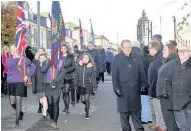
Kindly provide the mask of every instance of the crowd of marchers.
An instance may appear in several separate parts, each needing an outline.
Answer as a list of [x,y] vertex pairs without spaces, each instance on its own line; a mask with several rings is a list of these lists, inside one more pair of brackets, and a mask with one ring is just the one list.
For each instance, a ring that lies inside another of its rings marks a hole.
[[51,50],[49,49],[45,50],[42,46],[34,56],[29,45],[25,51],[26,57],[25,55],[21,56],[18,55],[15,45],[11,45],[10,47],[6,46],[2,47],[1,64],[1,81],[2,83],[1,88],[1,92],[2,96],[6,94],[9,95],[11,105],[16,113],[16,118],[15,125],[19,127],[19,121],[23,120],[24,114],[21,108],[22,106],[22,98],[27,96],[27,82],[30,77],[32,84],[32,93],[37,95],[39,98],[39,108],[38,113],[42,113],[43,118],[46,122],[50,118],[49,120],[52,128],[57,130],[57,122],[59,115],[59,104],[61,93],[62,93],[64,103],[65,107],[63,110],[66,114],[70,114],[70,101],[72,106],[73,106],[80,101],[85,105],[85,119],[90,119],[89,108],[90,110],[90,96],[95,95],[98,85],[100,81],[104,82],[104,71],[111,75],[111,63],[113,58],[113,54],[109,47],[106,52],[100,45],[96,46],[90,42],[86,48],[82,51],[78,50],[78,46],[76,45],[71,49],[68,43],[61,45],[61,48],[59,52],[59,58],[58,63],[54,67],[51,58]]

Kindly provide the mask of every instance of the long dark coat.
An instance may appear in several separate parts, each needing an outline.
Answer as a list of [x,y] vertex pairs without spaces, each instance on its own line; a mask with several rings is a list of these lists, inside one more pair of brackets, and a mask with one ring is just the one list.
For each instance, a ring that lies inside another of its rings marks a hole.
[[135,54],[130,54],[130,56],[128,58],[122,51],[121,53],[115,56],[113,61],[112,64],[112,79],[114,91],[116,90],[120,90],[123,94],[122,97],[117,97],[117,110],[120,112],[136,111],[140,111],[141,109],[141,98],[140,93],[141,87],[146,87],[146,78],[144,70],[142,64],[143,63],[141,58],[139,55]]
[[40,62],[34,59],[33,60],[34,65],[35,63],[36,69],[36,70],[33,76],[32,77],[32,92],[38,92],[36,93],[45,92],[46,77],[46,75],[48,74],[44,73],[41,72],[42,66],[40,66]]
[[173,73],[172,74],[172,94],[173,106],[173,110],[182,110],[184,109],[191,110],[191,57],[188,61],[183,64],[182,65],[178,59],[174,64],[174,68],[172,68],[172,72],[175,72]]
[[160,50],[155,56],[153,56],[150,62],[148,72],[148,76],[149,92],[149,96],[155,98],[157,97],[156,92],[156,87],[158,76],[158,71],[160,67],[161,67],[163,63],[161,62],[163,62],[163,58],[162,53]]
[[66,74],[65,79],[68,80],[73,80],[74,78],[74,73],[76,64],[75,63],[75,56],[73,54],[69,53],[68,53],[65,60],[64,65],[64,66],[66,69],[66,70],[70,68],[72,68],[74,69],[70,72]]
[[94,50],[89,50],[85,53],[87,53],[91,56],[94,61],[96,68],[97,76],[99,74],[101,65],[100,62],[99,52],[97,50],[93,49]]
[[[158,97],[163,97],[168,94],[172,92],[172,86],[170,87],[171,86],[167,86],[168,79],[170,74],[171,74],[170,72],[173,66],[174,62],[178,59],[177,56],[173,55],[170,55],[164,63],[159,69],[158,74],[157,85],[156,92]],[[168,98],[172,96],[170,95],[169,95]],[[169,106],[171,105],[166,105]]]
[[[175,121],[174,112],[172,111],[167,111],[170,109],[172,110],[173,106],[172,101],[172,84],[166,84],[168,83],[168,79],[171,73],[170,72],[173,66],[175,61],[178,59],[177,56],[173,55],[171,55],[166,59],[168,60],[165,60],[163,65],[159,68],[158,74],[157,87],[156,89],[157,95],[160,99],[161,107],[163,116],[166,126],[169,131],[178,131],[177,126]],[[170,86],[167,86],[168,85]]]
[[103,50],[99,51],[100,61],[100,73],[102,73],[106,72],[106,56],[105,49],[101,49]]

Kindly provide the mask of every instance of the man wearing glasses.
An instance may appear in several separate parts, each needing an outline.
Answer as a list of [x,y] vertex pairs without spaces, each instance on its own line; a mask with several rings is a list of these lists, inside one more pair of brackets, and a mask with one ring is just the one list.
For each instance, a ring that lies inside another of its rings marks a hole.
[[172,86],[172,90],[171,95],[172,93],[173,108],[177,125],[179,129],[179,131],[191,131],[191,51],[189,47],[185,45],[183,45],[178,48],[178,52],[179,60],[175,61],[174,65],[171,72],[172,72],[171,76],[172,80],[171,82]]
[[131,114],[132,121],[136,130],[137,131],[144,131],[144,129],[142,125],[141,116],[141,96],[140,94],[141,90],[145,90],[145,88],[147,85],[146,78],[141,57],[139,55],[131,53],[132,45],[130,41],[128,40],[123,40],[121,44],[121,50],[122,50],[119,54],[115,56],[112,62],[112,78],[113,88],[115,93],[117,97],[117,109],[120,114],[121,125],[122,127],[122,131],[131,131],[131,127],[129,122],[129,118]]

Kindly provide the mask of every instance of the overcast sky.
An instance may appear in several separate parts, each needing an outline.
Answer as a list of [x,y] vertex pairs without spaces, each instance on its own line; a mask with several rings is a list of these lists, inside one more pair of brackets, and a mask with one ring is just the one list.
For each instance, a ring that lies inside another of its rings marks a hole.
[[[164,41],[168,40],[173,38],[173,26],[172,15],[176,14],[180,11],[182,2],[185,0],[61,0],[60,2],[63,15],[64,19],[66,22],[70,21],[78,24],[78,19],[81,18],[83,28],[90,30],[89,18],[93,19],[92,20],[93,27],[95,34],[104,35],[112,41],[115,42],[117,41],[117,31],[119,35],[119,43],[123,39],[129,39],[133,41],[136,40],[136,27],[138,19],[141,17],[142,11],[144,8],[149,19],[153,21],[154,27],[154,33],[162,33],[163,35]],[[41,12],[51,12],[51,8],[52,0],[42,0],[41,3]],[[29,2],[32,9],[35,13],[37,10],[37,2]],[[162,27],[160,31],[160,15],[162,19]]]

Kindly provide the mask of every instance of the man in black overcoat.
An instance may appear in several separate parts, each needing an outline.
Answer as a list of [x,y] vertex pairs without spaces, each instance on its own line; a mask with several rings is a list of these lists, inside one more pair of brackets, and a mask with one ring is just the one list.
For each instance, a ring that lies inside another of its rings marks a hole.
[[131,53],[132,46],[130,41],[128,40],[123,40],[121,44],[121,48],[122,50],[119,54],[114,57],[112,64],[112,77],[113,87],[114,91],[117,96],[117,109],[120,114],[121,125],[122,127],[122,131],[131,131],[131,128],[129,122],[130,114],[136,131],[144,131],[141,120],[141,96],[140,94],[141,90],[145,90],[146,84],[146,78],[141,57],[137,54]]

